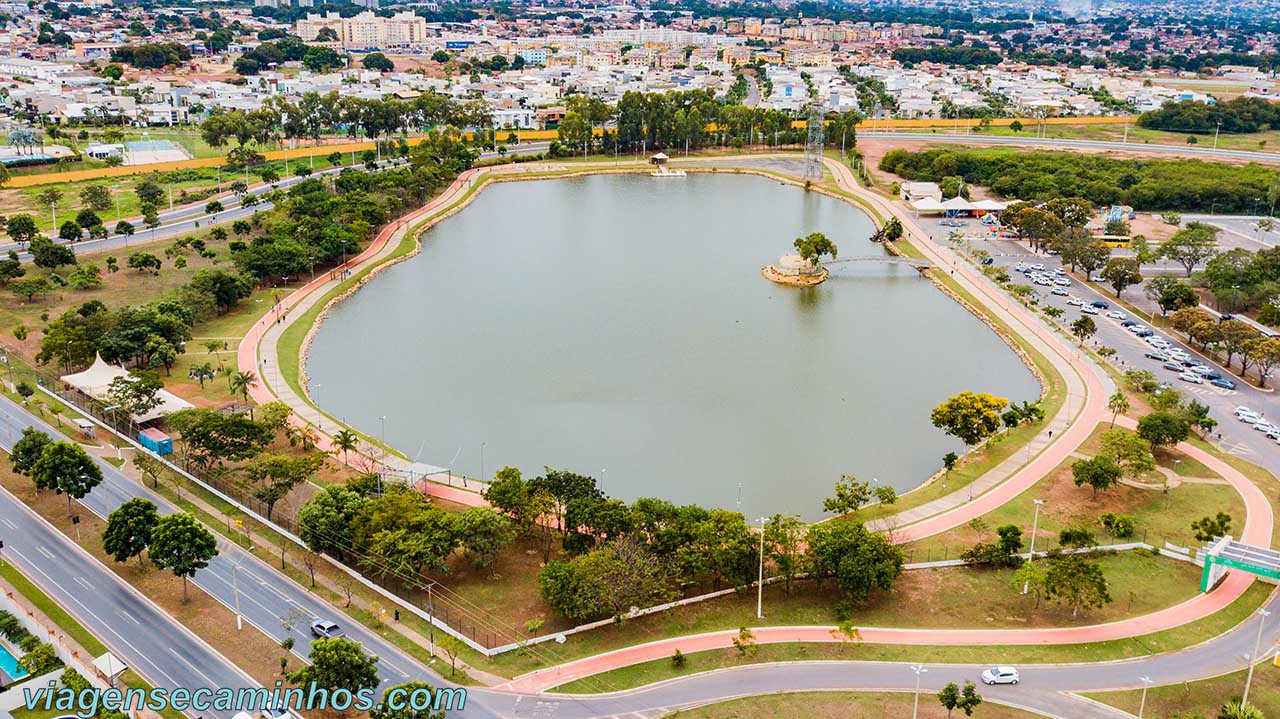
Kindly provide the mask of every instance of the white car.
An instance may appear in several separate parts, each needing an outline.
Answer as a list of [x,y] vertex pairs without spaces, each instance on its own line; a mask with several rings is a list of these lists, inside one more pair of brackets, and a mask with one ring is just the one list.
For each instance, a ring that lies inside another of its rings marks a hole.
[[1254,424],[1262,420],[1262,417],[1252,412],[1237,412],[1236,415],[1239,421],[1247,423]]
[[1054,280],[1055,284],[1059,286],[1068,287],[1072,284],[1070,280],[1065,278],[1058,278]]
[[1082,299],[1073,297],[1067,301],[1067,305],[1078,306],[1084,307],[1085,303]]
[[1277,427],[1265,419],[1260,419],[1252,425],[1255,430],[1268,433],[1275,432],[1280,432],[1280,427]]
[[1195,384],[1204,384],[1204,378],[1194,372],[1184,372],[1179,375],[1180,380]]
[[1106,278],[1100,275],[1094,275],[1090,277],[1090,281],[1095,282],[1101,283],[1102,282],[1106,282]]
[[1086,305],[1081,307],[1082,313],[1090,315],[1099,315],[1099,309],[1090,305]]
[[1058,296],[1068,296],[1067,291],[1059,287],[1056,287],[1051,290],[1051,294]]
[[1184,350],[1178,347],[1170,347],[1165,351],[1172,356],[1182,359],[1190,359],[1190,354]]
[[1118,310],[1111,310],[1106,313],[1107,317],[1119,320],[1123,320],[1127,319],[1127,315],[1123,312]]
[[1237,406],[1233,411],[1234,414],[1239,415],[1243,413],[1246,414],[1258,414],[1253,410],[1245,406]]
[[1020,679],[1018,669],[1008,666],[996,666],[983,671],[981,675],[982,680],[986,685],[1003,684],[1017,684]]

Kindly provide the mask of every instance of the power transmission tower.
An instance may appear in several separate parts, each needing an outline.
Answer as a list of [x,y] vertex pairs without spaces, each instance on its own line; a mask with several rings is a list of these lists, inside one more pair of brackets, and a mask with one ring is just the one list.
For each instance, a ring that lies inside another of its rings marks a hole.
[[805,178],[809,180],[820,180],[823,176],[822,162],[824,150],[825,136],[825,126],[821,112],[816,105],[810,107],[808,122],[808,133],[805,148]]

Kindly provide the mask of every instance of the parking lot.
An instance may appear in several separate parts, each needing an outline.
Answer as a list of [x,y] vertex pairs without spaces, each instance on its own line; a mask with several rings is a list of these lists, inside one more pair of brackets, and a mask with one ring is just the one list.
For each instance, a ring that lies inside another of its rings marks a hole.
[[[1045,321],[1055,323],[1069,334],[1071,324],[1082,316],[1092,316],[1098,332],[1088,340],[1090,346],[1115,348],[1116,354],[1111,360],[1121,372],[1131,369],[1146,369],[1185,396],[1208,406],[1212,417],[1219,422],[1213,438],[1226,451],[1263,466],[1280,476],[1280,447],[1262,431],[1256,431],[1251,423],[1239,421],[1235,414],[1237,407],[1244,406],[1254,410],[1260,419],[1275,418],[1280,424],[1280,399],[1269,391],[1261,391],[1233,375],[1211,360],[1173,336],[1140,323],[1141,327],[1189,362],[1205,367],[1200,373],[1180,361],[1175,368],[1164,365],[1175,356],[1164,350],[1165,359],[1147,357],[1156,349],[1148,340],[1129,328],[1135,319],[1117,305],[1109,286],[1085,281],[1079,274],[1066,273],[1056,256],[1033,252],[1026,244],[1010,240],[988,239],[989,234],[977,219],[955,219],[960,226],[940,224],[942,219],[923,219],[922,223],[944,238],[953,232],[962,231],[968,235],[967,247],[987,251],[993,265],[1005,268],[1016,283],[1030,285],[1041,306],[1056,306],[1063,310],[1061,317],[1054,319],[1044,316]],[[1037,272],[1050,282],[1038,284],[1018,269],[1019,263],[1044,267]],[[1234,389],[1213,385],[1205,375],[1214,372],[1236,385]],[[1139,299],[1142,290],[1135,285],[1124,292],[1125,299]],[[1184,378],[1185,373],[1203,381]],[[1093,303],[1105,303],[1105,307],[1095,307]]]

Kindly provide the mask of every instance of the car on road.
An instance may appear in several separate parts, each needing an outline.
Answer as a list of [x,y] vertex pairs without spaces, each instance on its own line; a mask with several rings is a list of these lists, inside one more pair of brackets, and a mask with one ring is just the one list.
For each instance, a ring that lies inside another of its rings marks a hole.
[[1103,310],[1109,309],[1109,303],[1099,300],[1091,303],[1091,307],[1092,306],[1098,309]]
[[1211,379],[1209,383],[1214,386],[1225,389],[1232,390],[1236,388],[1235,382],[1224,378],[1217,378],[1215,379]]
[[1051,294],[1058,296],[1068,296],[1068,292],[1060,287],[1056,287],[1051,290]]
[[981,262],[982,265],[991,265],[994,263],[994,259],[990,257],[985,257]]
[[1204,384],[1204,378],[1194,372],[1184,372],[1179,375],[1179,379],[1194,384]]
[[1090,305],[1085,306],[1081,307],[1081,311],[1085,314],[1094,315],[1099,315],[1099,309],[1095,307]]
[[1125,313],[1118,310],[1111,310],[1106,313],[1107,317],[1119,320],[1126,320],[1127,316]]
[[259,719],[293,719],[293,716],[287,707],[282,703],[269,707],[261,707],[259,710]]
[[1095,274],[1089,278],[1091,282],[1099,283],[1106,282],[1106,278],[1100,275]]
[[981,678],[984,683],[988,685],[1001,684],[1017,684],[1020,679],[1019,673],[1016,668],[1008,666],[996,666],[985,670],[981,673]]
[[1160,362],[1170,362],[1170,357],[1164,353],[1156,349],[1153,349],[1146,352],[1144,357],[1156,360]]
[[310,627],[311,634],[318,638],[337,638],[345,636],[345,631],[337,624],[331,621],[318,619],[311,622]]

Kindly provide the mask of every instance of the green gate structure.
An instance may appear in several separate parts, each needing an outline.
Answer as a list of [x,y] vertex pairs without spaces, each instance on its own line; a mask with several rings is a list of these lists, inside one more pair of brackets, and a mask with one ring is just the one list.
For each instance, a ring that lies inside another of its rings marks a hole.
[[1208,592],[1228,569],[1238,569],[1272,581],[1280,582],[1280,551],[1244,543],[1227,536],[1212,539],[1198,556],[1203,559],[1203,568],[1200,588],[1202,592]]

